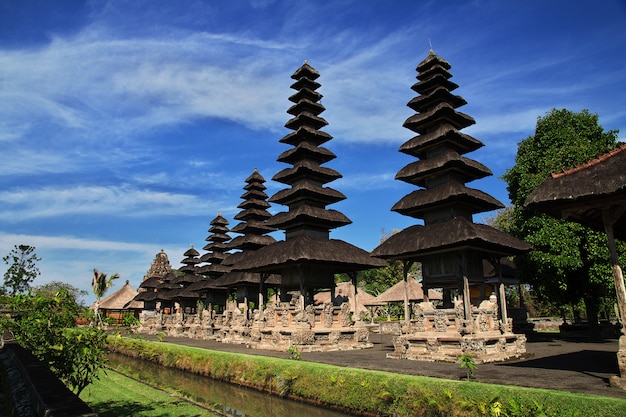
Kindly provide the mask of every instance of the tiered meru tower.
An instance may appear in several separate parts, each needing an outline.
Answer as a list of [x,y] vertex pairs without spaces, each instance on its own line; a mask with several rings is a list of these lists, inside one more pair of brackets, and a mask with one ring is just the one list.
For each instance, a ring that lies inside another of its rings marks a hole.
[[[321,85],[316,81],[320,74],[306,62],[291,76],[295,81],[290,87],[297,91],[288,99],[294,103],[287,111],[292,117],[284,126],[293,131],[279,141],[293,147],[280,154],[277,161],[293,165],[278,172],[272,179],[290,187],[274,194],[269,201],[287,206],[289,211],[278,213],[267,221],[267,226],[285,230],[285,240],[262,248],[235,265],[235,269],[281,274],[281,294],[286,294],[286,290],[297,289],[303,296],[315,288],[335,288],[334,273],[347,273],[385,265],[379,260],[371,257],[367,252],[345,242],[329,238],[330,230],[351,223],[347,217],[338,211],[325,208],[346,198],[342,193],[324,185],[342,177],[338,172],[321,165],[336,158],[335,153],[321,146],[333,137],[320,129],[329,123],[319,115],[326,109],[320,102],[322,95],[316,91]],[[302,298],[301,303],[302,308],[311,300]]]
[[223,264],[224,260],[230,256],[227,252],[231,249],[228,243],[232,238],[228,235],[229,230],[228,227],[229,222],[219,213],[210,223],[210,227],[207,231],[211,234],[204,240],[208,242],[202,249],[208,251],[199,258],[200,263],[207,263],[198,269],[199,273],[213,280],[230,271],[230,268]]
[[[230,249],[237,249],[243,252],[250,250],[255,250],[261,247],[274,243],[275,239],[267,234],[276,230],[272,227],[268,226],[265,222],[272,216],[268,211],[270,205],[267,201],[268,197],[266,193],[265,179],[256,168],[253,173],[245,180],[246,184],[244,187],[245,192],[240,196],[244,201],[237,206],[243,210],[233,217],[241,222],[232,228],[230,232],[242,234],[242,236],[235,237],[229,244]],[[236,257],[234,253],[230,258]]]
[[[444,309],[430,313],[430,303],[413,308],[413,325],[406,339],[397,346],[395,356],[426,360],[451,359],[471,348],[480,360],[495,360],[516,355],[524,343],[512,335],[504,301],[501,296],[499,305],[480,302],[490,296],[484,292],[486,287],[482,266],[483,259],[495,260],[530,249],[526,243],[486,225],[473,223],[473,215],[504,207],[501,203],[484,192],[467,187],[466,183],[491,175],[491,171],[480,163],[462,156],[483,146],[480,141],[459,131],[475,123],[473,118],[456,110],[467,102],[461,97],[450,93],[459,86],[450,81],[449,63],[430,51],[428,57],[417,66],[417,82],[411,87],[418,95],[407,104],[417,113],[405,120],[404,127],[418,134],[400,147],[400,151],[420,159],[407,165],[397,173],[396,178],[420,188],[403,197],[392,207],[393,211],[422,220],[424,224],[410,227],[392,236],[373,251],[373,255],[386,259],[400,259],[407,265],[416,261],[422,263],[424,294],[430,287],[444,290]],[[509,355],[493,352],[506,350],[510,342],[516,343],[519,348],[509,349]],[[443,347],[443,340],[451,340],[450,336],[459,341]],[[482,309],[472,305],[472,293],[476,304],[481,303]],[[446,307],[450,316],[444,320]],[[454,295],[460,302],[452,304]]]

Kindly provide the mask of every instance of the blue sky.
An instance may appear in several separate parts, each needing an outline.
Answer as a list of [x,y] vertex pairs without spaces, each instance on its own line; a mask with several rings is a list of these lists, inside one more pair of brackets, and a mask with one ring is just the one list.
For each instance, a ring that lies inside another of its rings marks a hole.
[[[513,165],[518,142],[533,134],[537,118],[555,107],[596,112],[604,129],[620,129],[620,140],[626,140],[626,6],[624,0],[580,1],[365,1],[234,0],[226,1],[90,1],[0,0],[0,254],[5,255],[17,244],[35,245],[42,274],[33,285],[59,280],[89,291],[92,268],[122,275],[114,290],[127,279],[136,288],[158,250],[165,249],[176,268],[190,244],[202,248],[210,222],[220,211],[233,228],[245,180],[255,168],[266,178],[269,196],[285,187],[270,180],[285,165],[275,160],[288,146],[277,142],[287,131],[291,74],[306,60],[320,72],[327,132],[335,138],[324,145],[338,156],[326,165],[344,176],[328,185],[344,193],[348,199],[328,207],[344,212],[354,223],[332,231],[331,236],[372,251],[383,232],[414,225],[417,221],[390,211],[391,206],[414,188],[393,178],[398,170],[414,159],[396,150],[414,134],[401,125],[412,112],[405,104],[414,96],[415,68],[431,48],[452,65],[453,80],[468,104],[459,110],[474,117],[477,123],[464,131],[487,145],[467,155],[490,167],[495,176],[468,184],[509,204],[505,183],[498,178]],[[287,209],[281,206],[272,206],[272,214]],[[475,216],[479,223],[489,214]]]

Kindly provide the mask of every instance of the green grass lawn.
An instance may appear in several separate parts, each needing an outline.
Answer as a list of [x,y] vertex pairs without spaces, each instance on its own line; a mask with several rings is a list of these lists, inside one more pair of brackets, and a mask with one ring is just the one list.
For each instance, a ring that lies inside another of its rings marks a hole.
[[91,384],[79,396],[101,417],[139,416],[177,417],[181,416],[214,417],[216,414],[160,390],[155,389],[111,370],[101,371],[100,379]]

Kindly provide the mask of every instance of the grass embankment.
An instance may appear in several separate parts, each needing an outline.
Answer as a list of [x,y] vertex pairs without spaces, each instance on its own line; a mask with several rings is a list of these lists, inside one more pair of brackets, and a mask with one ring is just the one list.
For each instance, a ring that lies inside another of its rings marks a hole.
[[626,401],[612,398],[547,390],[448,380],[340,367],[323,364],[215,351],[166,343],[124,338],[110,338],[111,349],[121,353],[235,384],[246,386],[285,397],[290,397],[363,415],[398,416],[438,416],[442,415],[467,416],[622,416],[626,415]]
[[150,387],[120,374],[112,370],[101,370],[100,379],[93,382],[81,393],[80,398],[84,401],[101,417],[113,417],[126,416],[147,417],[151,416],[170,417],[190,416],[203,417],[215,416],[216,414],[159,390]]

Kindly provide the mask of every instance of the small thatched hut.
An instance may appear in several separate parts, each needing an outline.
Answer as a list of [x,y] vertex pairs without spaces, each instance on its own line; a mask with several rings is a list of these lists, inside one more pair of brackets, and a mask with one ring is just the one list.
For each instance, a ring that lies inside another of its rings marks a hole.
[[[135,298],[139,293],[135,290],[134,290],[127,280],[124,286],[107,297],[100,301],[99,310],[103,319],[109,317],[114,319],[118,322],[120,322],[124,314],[130,313],[137,317],[143,306],[143,302],[135,300]],[[93,310],[94,305],[90,306]]]

